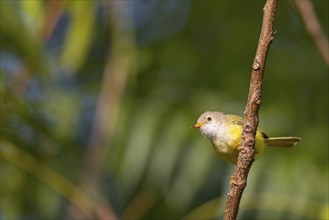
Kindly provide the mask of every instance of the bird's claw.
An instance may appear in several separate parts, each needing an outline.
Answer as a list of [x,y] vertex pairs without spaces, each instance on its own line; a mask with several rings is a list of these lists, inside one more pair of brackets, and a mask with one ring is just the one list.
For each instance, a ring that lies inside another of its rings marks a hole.
[[235,176],[231,176],[230,179],[230,184],[236,186],[237,185],[236,181],[236,177]]

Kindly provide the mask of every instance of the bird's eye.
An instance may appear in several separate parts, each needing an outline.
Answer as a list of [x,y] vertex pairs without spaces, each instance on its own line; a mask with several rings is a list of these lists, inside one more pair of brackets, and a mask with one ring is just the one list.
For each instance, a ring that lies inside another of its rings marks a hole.
[[210,121],[213,119],[211,117],[207,117],[207,120]]

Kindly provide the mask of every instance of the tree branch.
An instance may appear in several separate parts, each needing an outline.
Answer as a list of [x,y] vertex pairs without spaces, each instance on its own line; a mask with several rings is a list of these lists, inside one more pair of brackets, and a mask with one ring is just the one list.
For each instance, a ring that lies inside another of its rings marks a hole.
[[267,0],[267,1],[264,7],[263,21],[258,45],[253,63],[248,100],[245,111],[245,119],[243,129],[241,150],[239,154],[235,176],[234,177],[235,183],[231,185],[230,191],[227,196],[227,201],[225,209],[224,219],[229,220],[236,219],[238,213],[240,201],[244,190],[247,184],[247,179],[249,171],[254,160],[255,150],[255,136],[258,125],[258,112],[261,101],[261,93],[264,71],[267,56],[274,34],[273,29],[277,0]]
[[325,34],[324,33],[319,21],[318,20],[312,4],[309,0],[296,0],[294,1],[307,30],[312,38],[323,58],[327,65],[329,66],[329,43],[327,38]]

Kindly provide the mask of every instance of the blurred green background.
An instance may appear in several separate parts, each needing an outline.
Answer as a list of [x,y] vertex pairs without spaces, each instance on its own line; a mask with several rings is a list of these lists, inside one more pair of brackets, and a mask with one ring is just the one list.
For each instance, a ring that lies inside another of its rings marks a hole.
[[[218,159],[209,142],[196,130],[190,128],[201,113],[207,110],[215,110],[242,115],[248,95],[250,73],[260,31],[264,1],[157,1],[153,0],[115,1],[40,1],[26,0],[16,1],[2,0],[0,4],[1,56],[0,68],[1,74],[1,195],[0,218],[8,220],[26,219],[212,219],[223,216],[226,196],[229,186],[229,178],[234,172],[235,167]],[[268,148],[251,169],[246,190],[241,203],[239,219],[328,219],[328,68],[307,32],[294,3],[290,1],[279,1],[275,25],[277,32],[267,60],[260,113],[260,127],[270,136],[301,136],[303,141],[291,150]],[[329,0],[314,0],[313,5],[327,37],[329,21]]]

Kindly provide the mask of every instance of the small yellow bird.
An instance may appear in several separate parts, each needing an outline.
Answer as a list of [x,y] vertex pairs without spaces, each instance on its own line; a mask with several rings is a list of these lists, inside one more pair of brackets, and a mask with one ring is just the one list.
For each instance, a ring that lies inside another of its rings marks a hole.
[[[195,125],[192,126],[195,128],[199,128],[202,134],[210,140],[214,148],[218,154],[220,158],[229,163],[236,164],[241,144],[243,125],[244,118],[236,115],[226,115],[220,112],[212,111],[207,111],[202,114],[198,119]],[[274,137],[270,138],[262,131],[258,129],[256,133],[255,154],[255,159],[264,151],[265,145],[271,146],[275,146],[288,148],[293,146],[298,143],[302,139],[299,137]]]

